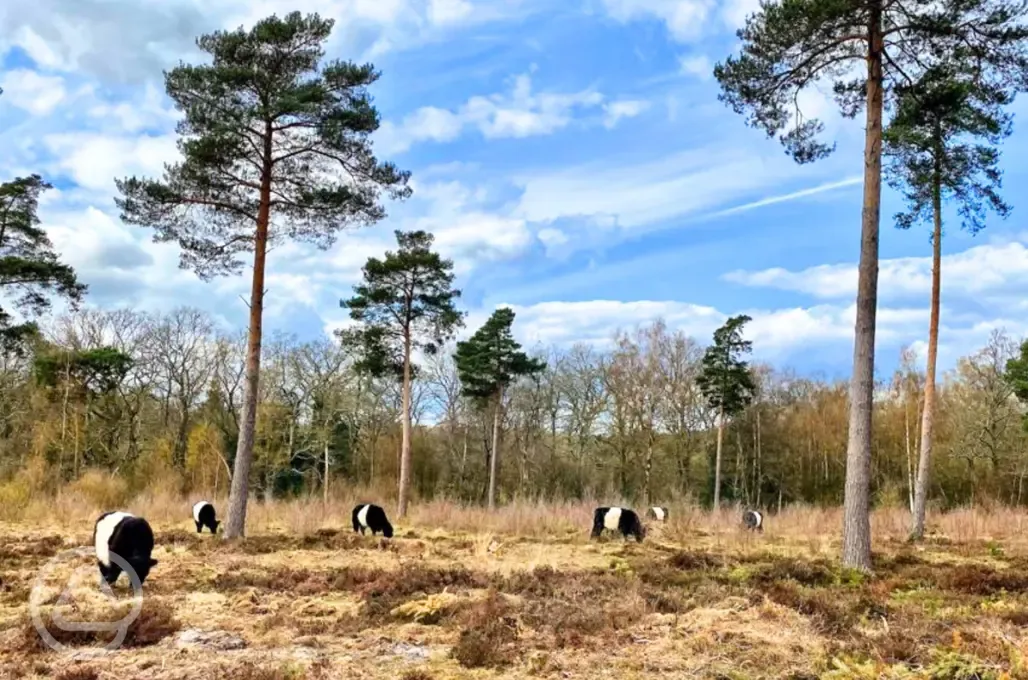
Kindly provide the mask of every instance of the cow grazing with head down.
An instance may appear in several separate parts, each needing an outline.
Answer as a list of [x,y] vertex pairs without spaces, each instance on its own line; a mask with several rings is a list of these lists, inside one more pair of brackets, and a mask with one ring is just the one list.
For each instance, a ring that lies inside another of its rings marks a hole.
[[763,519],[761,512],[754,510],[747,510],[743,516],[743,523],[748,530],[753,530],[761,532],[763,531],[762,523]]
[[217,528],[220,523],[216,518],[215,508],[209,501],[201,500],[194,504],[192,510],[193,519],[198,533],[202,533],[202,528],[207,527],[212,534],[216,533]]
[[114,585],[123,570],[123,565],[112,559],[112,553],[129,565],[138,577],[140,585],[145,581],[151,569],[159,562],[151,557],[154,546],[154,535],[150,526],[146,520],[126,512],[107,512],[100,516],[95,523],[93,539],[99,569],[102,577],[109,584]]
[[380,532],[387,538],[392,538],[393,534],[393,527],[389,522],[385,513],[384,509],[377,505],[371,504],[360,504],[354,507],[352,515],[352,519],[354,531],[359,532],[364,535],[366,529],[371,529],[373,536]]
[[634,536],[637,542],[641,542],[645,535],[645,529],[634,511],[628,508],[612,507],[600,507],[595,510],[591,538],[598,538],[604,530],[619,531],[626,539],[630,536]]
[[667,507],[654,506],[647,509],[647,518],[660,522],[665,522],[669,515]]

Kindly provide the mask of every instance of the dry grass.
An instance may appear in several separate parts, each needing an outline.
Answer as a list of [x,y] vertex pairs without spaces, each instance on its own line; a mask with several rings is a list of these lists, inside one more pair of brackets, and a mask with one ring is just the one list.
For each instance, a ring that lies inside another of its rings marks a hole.
[[[672,506],[670,522],[653,526],[642,545],[615,538],[588,540],[593,504],[543,505],[519,502],[493,513],[439,502],[416,506],[391,541],[353,534],[349,526],[352,505],[372,495],[317,502],[253,504],[248,539],[230,542],[195,532],[188,513],[192,498],[139,497],[127,505],[149,519],[157,534],[157,565],[144,587],[144,608],[120,650],[82,661],[49,651],[26,621],[28,594],[38,567],[65,548],[86,544],[99,508],[81,496],[60,495],[54,502],[54,518],[32,517],[31,502],[17,522],[0,526],[6,539],[0,547],[0,669],[16,669],[16,677],[99,678],[292,680],[346,677],[446,680],[456,678],[633,678],[652,677],[745,678],[1022,678],[1028,679],[1028,545],[1020,532],[1026,518],[1012,511],[962,511],[932,518],[930,540],[918,545],[907,544],[904,512],[884,509],[874,514],[876,571],[873,577],[850,572],[837,565],[839,511],[798,507],[767,518],[763,535],[741,530],[739,508],[710,515],[694,508]],[[97,633],[64,633],[61,641],[86,653],[109,639]],[[79,617],[117,619],[125,602],[107,603],[104,613],[79,604]]]
[[[143,601],[138,615],[128,626],[123,646],[129,648],[150,646],[179,631],[181,626],[170,606],[160,600],[148,598]],[[69,647],[105,646],[111,642],[116,634],[112,631],[89,631],[65,630],[55,625],[53,618],[55,606],[50,605],[42,613],[43,624],[57,642]],[[117,621],[124,618],[130,608],[129,603],[86,608],[74,603],[70,608],[71,615],[65,612],[65,620],[87,622]],[[32,620],[26,617],[21,626],[21,649],[27,653],[42,653],[50,650],[37,631]]]

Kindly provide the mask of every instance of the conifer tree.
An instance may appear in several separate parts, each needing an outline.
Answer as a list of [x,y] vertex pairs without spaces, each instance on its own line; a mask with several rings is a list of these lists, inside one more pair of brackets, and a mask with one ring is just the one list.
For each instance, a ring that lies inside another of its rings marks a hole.
[[984,217],[989,209],[1004,218],[1011,210],[1000,196],[1001,179],[999,143],[1011,133],[1011,115],[1004,109],[1012,102],[1017,82],[1001,70],[982,73],[977,70],[971,54],[958,48],[952,62],[929,69],[916,84],[898,88],[898,102],[895,114],[884,134],[887,181],[904,194],[907,209],[895,216],[897,226],[906,230],[919,221],[932,224],[932,278],[929,330],[918,464],[914,492],[911,538],[922,539],[925,528],[925,515],[933,437],[941,288],[941,249],[944,201],[956,201],[964,229],[975,235],[985,226]]
[[453,287],[453,262],[432,251],[433,236],[425,231],[396,232],[398,251],[386,253],[383,259],[369,258],[363,269],[363,282],[355,286],[355,296],[340,303],[349,310],[352,319],[362,324],[354,338],[359,346],[365,369],[377,376],[399,369],[402,385],[401,411],[402,431],[398,502],[398,515],[403,518],[407,514],[411,475],[411,410],[412,352],[417,348],[431,355],[463,325],[463,315],[454,305],[461,292]]
[[744,410],[752,401],[756,391],[756,385],[747,362],[740,359],[740,355],[752,352],[752,343],[742,339],[742,329],[752,318],[743,314],[730,318],[714,332],[712,345],[707,348],[703,356],[701,373],[697,378],[697,384],[710,406],[718,415],[713,496],[713,506],[716,511],[720,506],[721,471],[723,434],[726,421]]
[[1026,3],[1022,0],[765,0],[738,33],[742,52],[717,65],[714,72],[722,90],[720,98],[747,119],[747,123],[779,139],[796,162],[805,163],[826,157],[835,147],[819,138],[825,127],[819,119],[806,117],[797,104],[800,93],[822,83],[830,83],[843,115],[852,118],[865,113],[864,182],[845,489],[842,558],[845,566],[867,570],[871,569],[870,501],[872,420],[882,166],[883,114],[897,84],[913,84],[929,68],[951,62],[958,47],[974,54],[980,68],[987,64],[1016,73],[1025,73],[1024,44],[1028,31],[1024,24]]
[[212,57],[211,64],[181,65],[165,73],[166,92],[184,116],[178,127],[181,161],[167,166],[162,180],[131,177],[116,181],[121,197],[116,199],[126,222],[154,229],[154,241],[179,243],[182,264],[204,278],[241,272],[243,252],[253,255],[243,407],[224,538],[243,536],[257,411],[267,250],[270,243],[294,238],[327,249],[343,227],[373,224],[385,215],[378,199],[383,191],[395,199],[409,196],[408,173],[375,159],[368,136],[379,127],[379,117],[367,89],[379,76],[372,65],[333,60],[321,63],[334,21],[293,12],[280,19],[276,14],[257,22],[250,30],[218,31],[198,38],[198,47]]
[[496,492],[500,435],[504,392],[506,388],[519,378],[536,374],[546,369],[546,362],[528,357],[521,349],[521,345],[512,337],[512,325],[516,314],[511,308],[497,308],[484,325],[467,340],[458,342],[454,356],[464,395],[474,400],[482,408],[491,403],[493,408],[493,426],[487,501],[489,509],[494,509]]

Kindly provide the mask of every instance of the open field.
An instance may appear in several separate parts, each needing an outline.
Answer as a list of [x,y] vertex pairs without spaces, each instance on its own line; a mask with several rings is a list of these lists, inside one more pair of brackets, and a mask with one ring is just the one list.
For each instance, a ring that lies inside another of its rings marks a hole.
[[[65,633],[76,654],[57,654],[43,646],[28,617],[28,595],[39,569],[62,550],[88,544],[95,513],[56,502],[48,522],[37,516],[0,526],[0,676],[35,678],[149,680],[356,678],[696,678],[1028,678],[1028,517],[1011,511],[951,513],[935,519],[931,539],[916,547],[905,544],[905,513],[891,510],[875,513],[876,573],[869,577],[841,570],[836,561],[839,512],[795,508],[769,518],[762,536],[741,531],[736,510],[714,514],[674,506],[669,524],[654,527],[641,545],[618,538],[588,541],[592,506],[511,505],[493,515],[440,503],[419,505],[390,541],[351,533],[348,502],[253,505],[249,538],[235,544],[195,533],[186,501],[129,505],[149,518],[157,534],[156,566],[145,586],[142,611],[118,651],[98,650],[110,634]],[[89,598],[87,585],[79,584],[67,618],[119,618],[111,604]],[[53,587],[45,613],[53,607],[60,589]],[[114,590],[128,600],[124,576]]]

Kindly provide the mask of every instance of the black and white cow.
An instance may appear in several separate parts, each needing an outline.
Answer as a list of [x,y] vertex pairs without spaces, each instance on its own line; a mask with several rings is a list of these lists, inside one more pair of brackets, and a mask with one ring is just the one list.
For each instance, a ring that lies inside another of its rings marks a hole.
[[384,510],[380,506],[372,504],[359,504],[353,508],[352,519],[354,531],[359,532],[364,535],[366,529],[371,529],[373,536],[380,532],[387,538],[392,538],[393,534],[393,527],[389,522]]
[[763,531],[762,523],[763,517],[761,512],[754,510],[747,510],[743,516],[743,523],[748,530],[755,530],[761,532]]
[[630,536],[634,536],[639,543],[645,535],[645,530],[636,513],[632,509],[616,507],[600,507],[595,510],[591,538],[598,538],[604,530],[619,531],[626,539]]
[[660,522],[665,522],[669,515],[667,507],[654,506],[647,509],[647,518]]
[[198,533],[202,533],[202,528],[207,527],[212,534],[216,533],[218,527],[220,523],[216,518],[216,514],[214,506],[209,501],[201,500],[194,504],[192,510],[193,519]]
[[133,568],[138,577],[140,585],[145,581],[151,569],[158,561],[150,557],[154,546],[154,535],[150,526],[146,520],[126,512],[106,512],[97,519],[94,529],[94,546],[101,576],[109,584],[113,585],[122,572],[122,567],[111,558],[112,552]]

